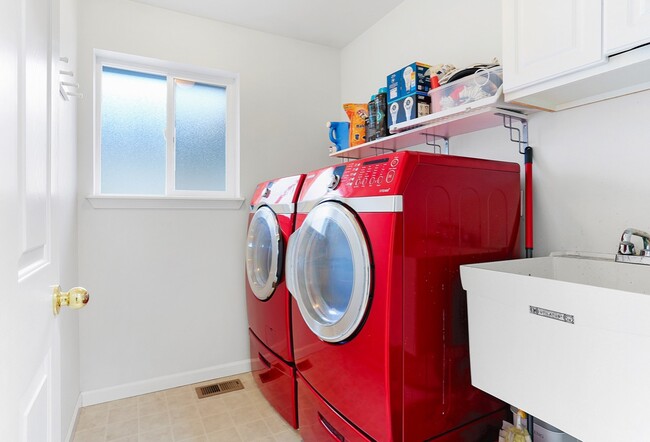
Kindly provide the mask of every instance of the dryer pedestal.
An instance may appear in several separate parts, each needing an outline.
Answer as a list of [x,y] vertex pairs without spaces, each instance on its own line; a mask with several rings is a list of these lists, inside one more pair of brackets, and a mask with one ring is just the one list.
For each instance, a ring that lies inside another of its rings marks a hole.
[[251,369],[253,377],[260,390],[267,400],[286,421],[295,428],[298,428],[296,401],[295,369],[278,357],[272,352],[257,338],[253,332],[249,330],[251,361]]
[[298,402],[299,406],[300,422],[299,432],[304,442],[318,442],[336,440],[350,442],[370,442],[372,441],[352,425],[326,403],[308,384],[300,375],[297,375]]

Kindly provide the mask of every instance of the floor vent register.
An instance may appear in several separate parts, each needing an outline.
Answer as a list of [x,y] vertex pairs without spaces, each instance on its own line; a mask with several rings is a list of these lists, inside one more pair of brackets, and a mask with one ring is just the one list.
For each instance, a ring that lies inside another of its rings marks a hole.
[[235,379],[199,387],[195,388],[199,399],[201,399],[221,394],[244,389],[244,385],[242,383],[240,379]]

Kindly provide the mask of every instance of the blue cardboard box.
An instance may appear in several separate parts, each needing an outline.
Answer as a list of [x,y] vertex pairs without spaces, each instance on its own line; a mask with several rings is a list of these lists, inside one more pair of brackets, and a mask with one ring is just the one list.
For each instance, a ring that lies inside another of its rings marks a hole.
[[430,65],[418,62],[414,62],[396,72],[387,76],[388,100],[389,102],[406,96],[416,92],[426,94],[430,88]]
[[388,123],[389,127],[396,124],[430,114],[430,108],[431,98],[426,94],[416,92],[388,103]]

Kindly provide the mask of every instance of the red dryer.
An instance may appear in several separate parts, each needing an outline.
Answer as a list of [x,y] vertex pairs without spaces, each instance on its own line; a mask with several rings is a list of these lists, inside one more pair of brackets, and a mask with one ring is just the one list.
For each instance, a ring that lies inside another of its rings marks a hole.
[[260,389],[270,403],[293,427],[297,429],[297,420],[294,357],[292,349],[290,296],[287,290],[284,278],[285,251],[288,238],[293,231],[295,220],[295,205],[305,175],[299,175],[264,182],[258,185],[251,200],[251,211],[249,217],[246,250],[246,296],[249,326],[250,348],[253,375]]
[[296,230],[290,237],[287,258],[287,282],[292,299],[294,352],[298,378],[300,433],[306,441],[319,441],[324,433],[340,440],[408,441],[463,441],[496,440],[502,421],[508,414],[504,403],[471,386],[466,298],[460,282],[459,268],[461,264],[517,258],[520,215],[520,177],[518,164],[413,152],[399,152],[322,169],[307,174],[297,206]]

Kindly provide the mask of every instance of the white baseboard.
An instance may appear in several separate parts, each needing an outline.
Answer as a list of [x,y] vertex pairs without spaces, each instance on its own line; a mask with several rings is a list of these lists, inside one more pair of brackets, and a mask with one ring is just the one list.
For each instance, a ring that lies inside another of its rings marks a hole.
[[82,395],[80,394],[77,401],[72,415],[72,419],[69,425],[68,431],[65,437],[64,442],[71,442],[73,438],[76,428],[78,420],[80,409],[82,406]]
[[154,392],[200,382],[217,378],[233,375],[250,371],[251,367],[249,359],[244,360],[212,367],[145,380],[101,389],[86,391],[81,393],[81,406],[87,406]]

